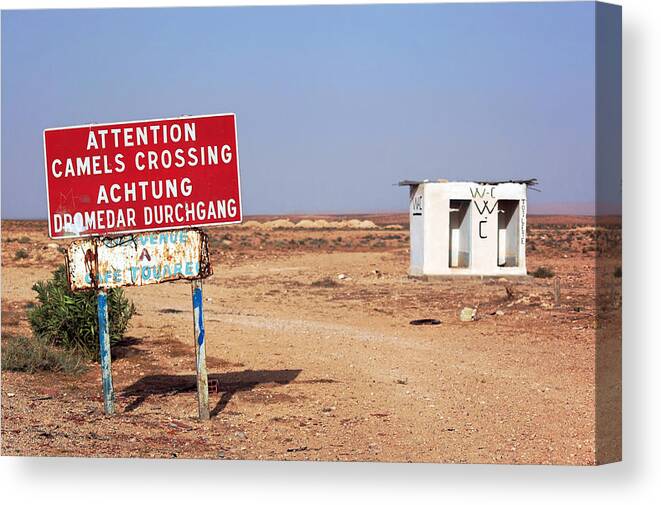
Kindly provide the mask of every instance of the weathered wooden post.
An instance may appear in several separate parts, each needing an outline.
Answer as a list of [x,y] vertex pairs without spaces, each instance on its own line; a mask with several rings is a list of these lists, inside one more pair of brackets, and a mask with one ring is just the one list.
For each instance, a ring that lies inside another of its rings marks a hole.
[[99,289],[97,293],[97,306],[99,335],[100,357],[104,402],[104,410],[106,415],[110,415],[114,413],[114,394],[112,380],[110,342],[108,322],[107,293],[105,289]]
[[210,416],[209,412],[208,381],[206,364],[205,341],[205,335],[203,311],[202,284],[202,280],[199,279],[191,281],[193,307],[196,360],[197,388],[199,418],[202,420],[208,420]]
[[560,285],[560,281],[559,277],[556,276],[554,279],[554,302],[556,306],[560,305],[561,296]]

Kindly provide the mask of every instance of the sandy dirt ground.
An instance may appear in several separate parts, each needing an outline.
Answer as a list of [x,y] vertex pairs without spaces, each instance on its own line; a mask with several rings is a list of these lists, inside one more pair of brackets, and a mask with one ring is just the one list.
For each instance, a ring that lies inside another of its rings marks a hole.
[[[221,386],[210,395],[211,421],[197,421],[192,311],[189,282],[125,289],[137,308],[124,344],[112,350],[117,415],[104,417],[98,363],[80,377],[48,373],[2,372],[2,454],[11,455],[369,461],[572,464],[595,464],[595,346],[599,339],[619,343],[621,278],[613,273],[620,264],[620,226],[586,217],[529,216],[528,271],[544,266],[552,268],[561,282],[561,303],[554,304],[553,278],[422,280],[408,277],[408,234],[406,215],[298,216],[254,218],[245,226],[209,229],[214,275],[203,283],[209,373]],[[48,240],[45,222],[2,222],[2,339],[31,334],[25,311],[34,298],[33,283],[44,278],[63,260],[58,248],[67,242]],[[478,307],[478,321],[460,322],[459,313],[465,306]],[[439,318],[440,326],[413,326],[409,321],[420,318]],[[595,285],[597,256],[605,273],[599,288]],[[608,390],[613,399],[619,396],[619,381]],[[613,355],[608,369],[619,367],[619,355]],[[318,224],[318,218],[345,224]],[[303,226],[290,228],[288,223],[307,221]],[[28,256],[17,260],[19,248]]]

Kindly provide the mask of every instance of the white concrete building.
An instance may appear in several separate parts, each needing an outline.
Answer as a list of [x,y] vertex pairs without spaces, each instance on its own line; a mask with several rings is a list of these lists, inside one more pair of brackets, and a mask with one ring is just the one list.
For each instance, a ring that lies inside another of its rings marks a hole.
[[526,233],[527,186],[536,184],[535,179],[526,181],[471,182],[426,181],[400,181],[399,186],[410,186],[410,276],[450,276],[461,275],[492,276],[527,275],[525,252]]

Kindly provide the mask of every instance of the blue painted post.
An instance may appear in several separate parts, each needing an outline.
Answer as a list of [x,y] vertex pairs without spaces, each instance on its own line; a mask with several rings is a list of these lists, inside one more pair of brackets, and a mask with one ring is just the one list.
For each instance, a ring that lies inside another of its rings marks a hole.
[[114,413],[114,394],[112,380],[111,365],[110,342],[108,327],[107,293],[104,289],[100,289],[97,293],[97,306],[99,329],[100,360],[101,366],[105,414],[110,415]]
[[197,388],[198,402],[198,412],[200,420],[209,420],[208,381],[206,363],[205,340],[205,334],[202,297],[202,280],[193,280],[191,283],[192,293],[194,324],[194,331],[196,355]]

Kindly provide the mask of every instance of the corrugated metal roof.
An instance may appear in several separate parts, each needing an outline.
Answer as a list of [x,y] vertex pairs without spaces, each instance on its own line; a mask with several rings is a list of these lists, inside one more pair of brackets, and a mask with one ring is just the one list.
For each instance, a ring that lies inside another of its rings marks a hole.
[[[525,184],[528,186],[533,186],[538,184],[537,178],[531,178],[533,179],[515,180],[484,181],[461,181],[464,182],[471,182],[476,184],[487,185],[496,185],[510,183],[521,184]],[[426,179],[424,180],[405,180],[399,181],[397,185],[402,186],[415,186],[426,183],[449,182],[449,181],[444,179],[432,180]]]

